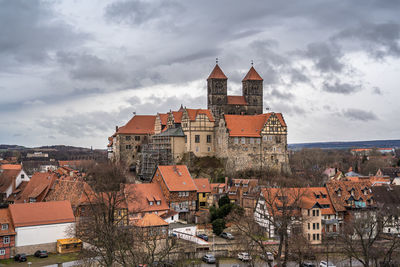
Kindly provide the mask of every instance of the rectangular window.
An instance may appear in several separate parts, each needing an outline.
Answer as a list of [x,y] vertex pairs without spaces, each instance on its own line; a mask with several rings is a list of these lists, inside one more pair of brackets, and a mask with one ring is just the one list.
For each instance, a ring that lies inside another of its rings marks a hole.
[[308,234],[308,239],[310,242],[310,234]]
[[250,144],[254,144],[254,138],[249,138],[250,142]]
[[308,216],[310,216],[310,210],[306,210],[308,211]]
[[126,145],[126,149],[131,149],[131,145]]
[[207,143],[211,143],[211,135],[207,135]]
[[4,236],[3,239],[3,244],[9,244],[10,242],[10,237],[8,236]]
[[317,229],[316,228],[316,226],[314,222],[313,224],[313,230]]
[[0,248],[0,254],[1,256],[5,255],[5,249],[4,248]]
[[2,224],[1,227],[2,230],[7,230],[8,228],[8,224]]
[[206,196],[206,193],[203,193],[203,198],[207,197]]
[[245,144],[246,143],[246,139],[247,138],[243,137],[241,139],[241,144]]
[[255,143],[260,144],[261,142],[261,138],[257,138],[256,140],[258,141]]
[[135,141],[140,141],[141,137],[140,139],[140,136],[135,136]]
[[24,177],[24,174],[21,174],[21,178],[24,179],[25,175]]
[[317,230],[319,230],[319,223],[315,224],[317,225]]
[[29,203],[33,203],[36,202],[36,198],[29,198]]
[[211,151],[211,147],[209,147],[207,149],[209,153]]
[[313,217],[317,216],[315,215],[315,213],[316,215],[315,210],[313,210],[312,214],[313,212]]
[[316,210],[316,216],[319,216],[319,210]]
[[187,135],[185,135],[185,143],[187,143]]
[[320,235],[318,233],[317,235],[317,240],[321,239],[320,238]]
[[310,230],[310,223],[308,223],[308,230]]
[[195,135],[195,143],[200,143],[200,135]]
[[239,141],[238,137],[234,137],[234,144],[238,144],[239,142]]
[[158,206],[159,205],[161,204],[161,201],[158,201],[156,202]]
[[126,141],[130,141],[131,140],[131,136],[125,136]]
[[149,201],[149,205],[152,206],[153,205],[153,201]]
[[313,234],[313,240],[316,240],[316,236],[317,235]]

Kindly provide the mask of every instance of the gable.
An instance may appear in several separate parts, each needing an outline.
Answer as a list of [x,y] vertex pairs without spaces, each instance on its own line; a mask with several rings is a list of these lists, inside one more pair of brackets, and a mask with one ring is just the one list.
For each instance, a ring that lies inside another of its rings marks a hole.
[[264,134],[286,134],[287,132],[287,128],[285,123],[281,114],[276,113],[272,113],[269,117],[264,125],[262,132]]

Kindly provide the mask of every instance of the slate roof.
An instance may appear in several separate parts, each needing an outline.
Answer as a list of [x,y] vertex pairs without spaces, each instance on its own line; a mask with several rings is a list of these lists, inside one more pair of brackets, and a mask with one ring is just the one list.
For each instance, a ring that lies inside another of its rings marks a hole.
[[185,135],[181,127],[177,127],[175,128],[169,128],[161,133],[154,136],[163,136],[180,137],[184,137]]

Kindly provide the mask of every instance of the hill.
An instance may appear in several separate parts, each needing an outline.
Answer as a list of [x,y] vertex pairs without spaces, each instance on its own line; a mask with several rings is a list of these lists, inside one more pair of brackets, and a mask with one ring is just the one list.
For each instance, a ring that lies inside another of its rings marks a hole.
[[305,148],[310,148],[333,149],[340,149],[363,148],[371,148],[375,147],[380,148],[400,148],[400,140],[373,140],[371,141],[359,141],[337,142],[326,142],[306,143],[288,144],[288,149],[293,150],[299,150]]

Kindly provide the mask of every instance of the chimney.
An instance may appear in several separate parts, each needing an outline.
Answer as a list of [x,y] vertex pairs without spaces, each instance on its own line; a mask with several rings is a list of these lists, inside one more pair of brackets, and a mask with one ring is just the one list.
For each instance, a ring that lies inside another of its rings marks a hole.
[[118,126],[116,126],[116,132],[118,132]]

